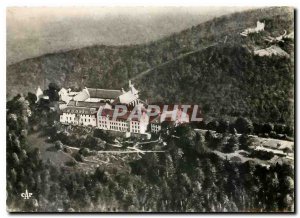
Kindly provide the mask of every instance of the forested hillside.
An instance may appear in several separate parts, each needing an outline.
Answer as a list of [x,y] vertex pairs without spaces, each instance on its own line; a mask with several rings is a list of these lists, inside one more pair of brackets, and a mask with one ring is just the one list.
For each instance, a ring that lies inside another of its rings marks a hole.
[[[246,158],[251,159],[253,139],[245,134],[240,136],[226,132],[220,134],[209,131],[205,133],[193,130],[190,126],[185,125],[163,130],[160,135],[164,142],[165,146],[157,142],[151,145],[153,150],[161,149],[161,153],[146,153],[138,155],[120,155],[105,154],[107,161],[99,161],[97,167],[93,170],[86,170],[94,164],[87,161],[90,156],[99,156],[94,149],[105,149],[100,145],[107,141],[115,141],[110,135],[96,129],[91,137],[84,127],[80,127],[82,133],[77,138],[63,131],[59,131],[59,126],[55,125],[54,112],[49,113],[49,108],[35,103],[34,96],[21,97],[17,96],[7,103],[7,169],[7,210],[14,212],[162,212],[293,212],[295,199],[294,190],[294,170],[293,161],[286,158],[275,157],[276,161],[272,163],[273,153],[262,153],[255,150],[255,159],[244,161],[230,157],[237,150],[250,155]],[[57,157],[67,156],[72,160],[72,153],[67,145],[82,146],[72,162],[64,162],[64,158],[57,163]],[[41,137],[51,139],[38,144],[29,140],[33,136],[35,125],[39,126]],[[44,148],[49,142],[56,146],[49,150],[53,155],[43,158]],[[19,196],[27,189],[33,196],[29,199],[25,200]],[[224,150],[225,159],[213,152]],[[60,141],[54,141],[58,138],[63,139],[64,144]],[[270,160],[267,166],[263,164],[266,160]],[[126,143],[133,139],[126,138]]]
[[[48,55],[24,61],[7,67],[7,98],[22,92],[34,91],[38,85],[43,86],[51,82],[55,82],[65,87],[85,87],[118,88],[125,87],[129,79],[149,69],[155,68],[161,64],[180,57],[184,54],[218,43],[214,46],[200,51],[171,62],[135,80],[144,97],[152,101],[184,102],[201,104],[205,112],[213,115],[246,116],[266,122],[290,122],[292,114],[292,109],[294,73],[293,58],[293,41],[280,45],[292,58],[276,57],[254,57],[253,52],[254,48],[264,48],[270,45],[264,41],[262,37],[281,35],[285,29],[289,34],[293,29],[293,10],[289,8],[265,8],[219,17],[184,31],[148,44],[116,47],[101,45]],[[267,24],[264,32],[246,37],[239,36],[240,32],[249,27],[255,27],[257,20],[263,21]]]
[[[7,203],[7,211],[48,212],[242,212],[293,212],[295,199],[294,188],[294,145],[293,141],[294,107],[294,41],[291,37],[282,42],[266,43],[265,36],[277,37],[285,31],[289,34],[294,31],[293,9],[287,8],[265,8],[219,17],[187,30],[148,44],[116,47],[100,45],[48,55],[23,61],[7,67],[7,106],[6,111]],[[57,103],[59,86],[81,88],[85,86],[114,89],[126,87],[130,78],[140,92],[141,99],[152,102],[199,104],[203,109],[204,122],[186,124],[173,127],[164,122],[161,131],[149,140],[143,140],[136,137],[125,138],[91,127],[61,125],[58,121],[59,111],[50,109]],[[271,46],[284,50],[289,55],[256,56],[253,51]],[[242,37],[239,33],[250,27],[255,27],[257,20],[266,23],[265,31]],[[39,84],[49,96],[49,100],[36,102],[37,98],[33,93]],[[27,201],[20,197],[26,190],[33,195]]]
[[246,48],[238,45],[221,45],[223,46],[213,47],[208,49],[204,52],[200,52],[153,71],[142,77],[137,80],[140,87],[143,87],[143,96],[154,101],[159,101],[171,103],[178,103],[201,104],[204,115],[218,115],[222,116],[227,115],[233,117],[241,116],[250,118],[256,122],[268,122],[293,123],[293,84],[294,80],[292,66],[289,60],[284,57],[257,57],[248,52]]

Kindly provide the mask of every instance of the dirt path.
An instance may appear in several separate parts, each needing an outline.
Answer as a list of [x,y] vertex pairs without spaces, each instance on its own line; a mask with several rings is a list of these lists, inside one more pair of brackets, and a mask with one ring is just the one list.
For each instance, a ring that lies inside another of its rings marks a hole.
[[[295,143],[292,141],[283,140],[279,139],[269,138],[258,137],[257,135],[250,135],[248,136],[253,138],[255,144],[258,146],[264,147],[270,149],[268,150],[278,151],[278,153],[283,153],[282,150],[286,148],[290,148],[292,151]],[[193,130],[198,131],[204,134],[209,130],[201,129],[195,129]],[[242,136],[240,135],[242,134],[237,134],[238,137]],[[210,132],[216,133],[216,131],[212,131]]]
[[[268,167],[273,164],[285,162],[289,162],[294,161],[294,153],[291,153],[287,154],[283,151],[285,148],[289,148],[293,151],[294,143],[295,142],[289,141],[270,138],[265,138],[259,137],[255,135],[249,135],[253,140],[253,144],[256,146],[253,146],[249,149],[258,150],[262,150],[270,152],[272,152],[275,156],[269,160],[262,160],[258,158],[252,157],[246,157],[240,152],[245,152],[244,150],[240,150],[230,153],[224,153],[220,151],[208,149],[211,150],[209,151],[216,154],[223,159],[227,159],[229,160],[232,158],[236,157],[234,161],[243,163],[249,160],[253,160],[256,163],[260,164],[260,165]],[[198,131],[204,134],[209,130],[199,129],[195,129],[193,130]],[[237,134],[238,138],[242,134]],[[211,131],[214,132],[215,134],[215,131]]]
[[189,55],[194,54],[215,46],[220,43],[214,43],[214,44],[207,46],[203,48],[191,51],[180,55],[175,58],[165,62],[161,64],[147,70],[142,72],[135,76],[130,79],[131,80],[133,81],[144,76],[154,70],[158,69],[167,65],[172,62],[182,59],[185,57],[187,57]]

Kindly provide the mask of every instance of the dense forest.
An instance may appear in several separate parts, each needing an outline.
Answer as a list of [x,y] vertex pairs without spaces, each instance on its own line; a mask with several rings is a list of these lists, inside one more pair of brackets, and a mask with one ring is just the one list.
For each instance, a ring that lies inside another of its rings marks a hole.
[[[177,103],[183,102],[201,105],[206,115],[216,117],[224,116],[235,117],[240,115],[249,117],[255,122],[278,122],[292,126],[293,112],[293,85],[294,81],[293,46],[293,40],[279,45],[290,54],[290,58],[276,56],[268,57],[255,57],[252,50],[271,46],[262,39],[268,36],[278,36],[285,30],[289,33],[293,31],[293,9],[283,7],[258,9],[219,17],[201,24],[192,28],[148,44],[116,47],[100,45],[60,53],[50,54],[18,63],[7,67],[7,94],[9,98],[17,94],[35,90],[39,84],[42,88],[51,82],[55,82],[64,87],[82,88],[83,86],[115,89],[125,87],[129,79],[133,79],[145,100],[153,102],[158,101]],[[257,20],[265,21],[266,26],[264,32],[243,37],[238,34],[246,28],[255,26]],[[142,72],[152,69],[147,74]]]
[[203,115],[207,117],[208,115],[220,117],[225,115],[233,117],[241,116],[250,118],[254,122],[265,122],[282,123],[293,125],[293,87],[294,79],[293,68],[288,58],[275,56],[271,57],[257,57],[248,52],[246,48],[237,45],[233,46],[224,45],[210,48],[203,52],[188,56],[171,65],[165,66],[154,71],[138,79],[138,83],[143,89],[142,95],[154,101],[173,103],[199,104],[203,111]]
[[262,20],[266,22],[266,29],[265,34],[275,36],[281,34],[285,28],[288,32],[293,31],[293,12],[291,8],[269,8],[253,10],[219,17],[201,24],[192,28],[154,42],[147,44],[127,46],[110,46],[100,45],[64,52],[47,55],[23,61],[7,67],[8,85],[7,90],[10,97],[22,92],[34,91],[37,85],[45,86],[44,81],[46,80],[46,85],[50,82],[55,82],[64,86],[73,86],[77,87],[88,86],[108,88],[114,87],[119,89],[126,84],[128,79],[150,68],[155,67],[184,53],[197,50],[217,42],[223,42],[227,35],[227,44],[236,43],[240,43],[240,45],[256,45],[252,40],[246,40],[240,37],[239,33],[246,28],[255,26],[257,20]]
[[[7,207],[9,211],[70,211],[94,211],[215,212],[281,212],[294,211],[294,166],[287,162],[272,164],[268,167],[253,161],[240,162],[222,158],[212,151],[231,153],[240,149],[249,152],[249,156],[269,160],[273,154],[248,150],[251,143],[248,135],[253,134],[264,137],[270,137],[293,141],[294,130],[294,43],[293,38],[277,45],[288,53],[289,57],[274,56],[264,57],[255,56],[253,51],[258,48],[265,48],[271,45],[263,39],[268,36],[278,36],[285,30],[289,33],[294,31],[294,23],[293,10],[289,8],[266,8],[237,13],[217,18],[176,34],[148,44],[116,47],[100,45],[48,55],[23,61],[7,67]],[[84,86],[115,89],[125,87],[130,78],[140,91],[141,99],[151,102],[200,104],[205,120],[201,123],[175,127],[164,127],[159,136],[165,143],[162,153],[147,153],[138,158],[119,164],[127,166],[128,170],[120,170],[119,166],[111,167],[101,164],[93,172],[82,171],[77,168],[89,151],[107,149],[107,142],[114,142],[115,138],[110,135],[96,130],[88,135],[83,128],[79,138],[54,126],[59,114],[50,110],[49,105],[41,103],[35,104],[36,98],[33,93],[39,84],[45,91],[50,98],[50,103],[55,103],[58,99],[57,92],[61,86],[78,89]],[[40,150],[44,145],[32,145],[28,139],[31,134],[39,129],[54,146],[54,150],[69,154],[66,145],[75,145],[80,148],[74,162],[69,162],[59,166],[50,160],[42,159]],[[264,21],[266,25],[264,32],[243,37],[239,35],[244,29],[255,26],[257,20]],[[25,200],[20,196],[26,189],[34,195],[31,199]],[[208,130],[205,134],[196,128]]]
[[[259,212],[294,211],[294,168],[289,162],[276,163],[267,167],[253,161],[241,162],[224,159],[212,152],[212,150],[220,150],[228,153],[238,149],[248,150],[251,143],[250,139],[245,133],[239,138],[236,133],[231,134],[226,131],[218,135],[209,131],[205,134],[196,131],[189,125],[162,129],[161,136],[166,143],[163,153],[146,153],[141,158],[132,160],[126,163],[130,170],[122,170],[116,165],[110,168],[102,164],[92,172],[76,170],[77,161],[84,161],[77,157],[73,165],[57,166],[50,160],[42,160],[40,152],[40,148],[45,145],[33,145],[28,142],[28,135],[32,134],[32,127],[37,124],[49,130],[55,121],[55,114],[49,113],[49,109],[44,105],[35,103],[36,98],[31,93],[24,97],[19,95],[7,102],[7,206],[9,211],[23,211],[58,212],[92,211],[171,212]],[[92,138],[99,138],[100,142],[109,140],[109,135],[98,134],[94,133]],[[28,200],[24,200],[21,195],[27,189],[34,196]],[[55,149],[63,149],[64,144],[55,142]],[[248,123],[240,126],[248,127]],[[81,148],[81,155],[85,155]],[[64,143],[73,143],[64,140]],[[235,125],[239,126],[240,120]]]

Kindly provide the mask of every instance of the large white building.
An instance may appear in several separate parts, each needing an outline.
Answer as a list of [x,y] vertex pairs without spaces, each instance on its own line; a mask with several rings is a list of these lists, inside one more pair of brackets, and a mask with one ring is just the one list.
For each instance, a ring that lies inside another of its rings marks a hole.
[[115,119],[113,118],[114,110],[112,109],[102,109],[102,111],[100,107],[97,117],[98,119],[98,126],[96,126],[100,129],[111,130],[123,132],[129,132],[142,134],[146,133],[148,124],[149,124],[149,119],[147,119],[147,115],[145,113],[145,118],[143,117],[140,119],[134,118],[130,118],[130,113],[129,111],[125,114],[121,116],[117,116]]
[[[85,88],[79,92],[72,92],[69,88],[69,90],[63,88],[59,91],[61,112],[60,117],[60,122],[69,125],[75,125],[92,126],[100,129],[124,132],[129,132],[142,134],[146,133],[149,122],[149,119],[144,112],[143,115],[140,119],[130,117],[130,109],[136,106],[139,106],[140,110],[143,110],[143,106],[140,102],[138,92],[129,80],[129,91],[119,90],[98,89],[92,88]],[[128,110],[125,114],[114,119],[113,117],[114,113],[114,109],[116,105],[124,105]]]
[[75,107],[67,107],[63,109],[62,108],[62,113],[60,116],[60,122],[64,124],[79,125],[88,126],[92,126],[96,127],[97,125],[97,110],[93,108]]
[[263,22],[257,21],[257,23],[256,27],[252,28],[248,28],[243,31],[243,32],[239,34],[243,36],[248,36],[248,34],[254,33],[258,33],[262,31],[264,31],[265,25],[265,23]]
[[82,125],[87,126],[92,126],[96,127],[97,125],[97,114],[99,107],[105,106],[106,104],[107,103],[97,102],[91,102],[77,101],[71,100],[67,105],[67,106],[62,109],[61,108],[60,122],[64,124]]
[[74,125],[91,126],[99,129],[140,134],[145,134],[148,130],[151,132],[158,133],[161,129],[162,122],[167,121],[172,122],[175,126],[180,124],[189,122],[189,115],[183,112],[182,108],[178,107],[165,110],[154,117],[149,117],[146,109],[139,99],[138,90],[135,89],[133,85],[129,82],[129,91],[119,90],[113,90],[89,88],[85,88],[79,92],[73,92],[69,89],[62,89],[59,91],[60,101],[60,122],[69,125]]

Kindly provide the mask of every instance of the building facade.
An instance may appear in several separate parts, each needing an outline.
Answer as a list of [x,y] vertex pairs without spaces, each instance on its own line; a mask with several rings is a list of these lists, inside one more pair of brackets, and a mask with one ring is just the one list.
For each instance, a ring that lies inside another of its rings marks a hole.
[[[59,91],[60,103],[60,123],[68,125],[73,125],[92,126],[99,129],[123,132],[129,132],[142,134],[146,133],[149,122],[149,119],[143,114],[142,119],[130,118],[130,108],[140,105],[140,102],[138,92],[129,80],[129,89],[127,92],[123,90],[111,90],[105,89],[85,88],[79,92],[72,92],[69,88],[68,90],[63,88]],[[114,107],[117,105],[124,105],[128,110],[125,114],[114,119]],[[140,108],[143,108],[142,104]]]
[[92,108],[74,107],[68,107],[63,109],[60,115],[60,122],[64,124],[78,125],[87,126],[91,126],[96,127],[97,125],[97,112],[96,110]]
[[60,101],[60,122],[63,124],[70,125],[91,126],[99,129],[115,131],[138,134],[144,134],[148,131],[155,133],[159,133],[161,130],[161,124],[165,121],[169,121],[176,126],[180,124],[189,122],[189,115],[183,111],[182,107],[174,107],[166,110],[154,117],[149,117],[144,104],[143,105],[139,99],[138,92],[129,81],[129,91],[119,90],[112,90],[89,88],[85,88],[79,92],[73,92],[69,89],[63,89],[59,91]]

